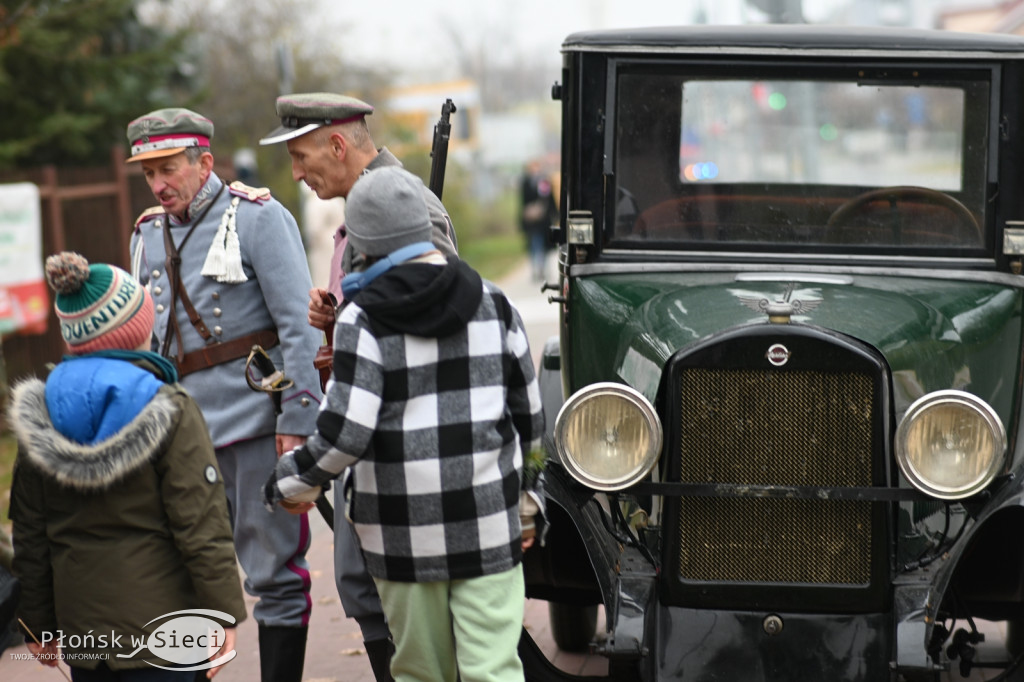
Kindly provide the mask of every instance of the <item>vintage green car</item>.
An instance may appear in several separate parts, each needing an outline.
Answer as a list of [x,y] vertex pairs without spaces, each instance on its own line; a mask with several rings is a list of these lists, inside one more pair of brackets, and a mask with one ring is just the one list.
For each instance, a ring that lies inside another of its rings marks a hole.
[[[590,647],[608,659],[608,680],[742,681],[957,680],[981,662],[1024,670],[1024,444],[1020,440],[1024,370],[1024,38],[925,31],[801,26],[694,26],[576,33],[564,40],[562,77],[552,90],[563,111],[559,282],[550,284],[552,303],[560,308],[559,337],[546,345],[540,371],[549,429],[546,489],[550,525],[544,546],[525,553],[527,596],[550,601],[554,638],[565,649]],[[521,648],[529,679],[576,679],[549,665],[527,635]],[[1006,645],[977,654],[985,623],[1006,623]],[[593,636],[596,605],[603,605],[606,631]]]

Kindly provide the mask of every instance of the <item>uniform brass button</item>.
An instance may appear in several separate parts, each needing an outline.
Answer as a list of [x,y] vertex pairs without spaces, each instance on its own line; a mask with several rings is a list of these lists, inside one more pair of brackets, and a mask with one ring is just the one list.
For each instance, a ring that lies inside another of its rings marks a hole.
[[154,295],[158,295],[162,294],[162,288],[158,286],[153,289],[153,293]]
[[216,291],[211,294],[213,300],[219,300],[220,296],[219,292],[216,292]]
[[223,333],[223,329],[219,326],[215,326],[213,329],[214,334],[219,336]]
[[158,270],[153,270],[151,274],[152,279],[159,279],[161,276],[161,272]]
[[223,310],[218,307],[217,307],[213,309],[213,316],[218,317],[222,316],[222,311]]
[[309,399],[304,397],[300,401],[301,406],[305,407],[309,406],[310,402],[310,400]]
[[158,304],[156,308],[157,312],[161,312],[161,313],[165,310],[165,306],[162,304]]

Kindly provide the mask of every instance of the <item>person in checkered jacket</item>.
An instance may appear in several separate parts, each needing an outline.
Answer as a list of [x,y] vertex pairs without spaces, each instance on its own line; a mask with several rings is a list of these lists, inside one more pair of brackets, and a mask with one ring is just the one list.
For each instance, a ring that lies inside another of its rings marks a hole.
[[419,178],[398,166],[370,171],[354,185],[346,203],[349,244],[366,258],[367,268],[343,279],[344,304],[335,326],[333,373],[317,421],[317,430],[303,446],[283,455],[265,487],[265,503],[300,512],[309,508],[321,485],[353,467],[347,512],[356,529],[396,644],[390,670],[396,680],[524,680],[517,652],[525,598],[521,561],[523,548],[520,514],[524,457],[539,447],[544,425],[540,394],[528,341],[520,316],[502,292],[455,256],[446,259],[430,241],[431,225]]

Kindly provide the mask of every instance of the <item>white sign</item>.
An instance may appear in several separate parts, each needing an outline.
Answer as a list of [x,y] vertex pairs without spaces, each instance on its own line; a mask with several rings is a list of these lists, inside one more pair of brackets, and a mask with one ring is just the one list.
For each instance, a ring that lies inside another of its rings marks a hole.
[[42,231],[39,190],[36,185],[27,182],[0,185],[0,334],[19,330],[39,333],[45,330],[49,303],[44,279],[42,259]]

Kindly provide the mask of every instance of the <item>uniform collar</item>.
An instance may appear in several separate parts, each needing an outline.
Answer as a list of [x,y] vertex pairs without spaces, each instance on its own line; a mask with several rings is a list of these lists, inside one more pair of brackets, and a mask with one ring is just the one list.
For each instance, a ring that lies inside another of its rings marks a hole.
[[401,163],[386,147],[382,146],[377,150],[377,154],[367,165],[363,172],[364,173],[374,170],[381,167],[397,165],[401,167]]
[[190,204],[186,213],[186,220],[180,221],[174,216],[168,216],[172,225],[183,225],[193,221],[193,217],[202,215],[205,209],[215,201],[224,183],[212,170],[207,180],[197,193]]

